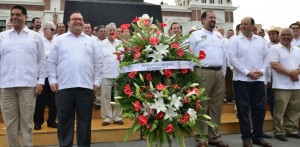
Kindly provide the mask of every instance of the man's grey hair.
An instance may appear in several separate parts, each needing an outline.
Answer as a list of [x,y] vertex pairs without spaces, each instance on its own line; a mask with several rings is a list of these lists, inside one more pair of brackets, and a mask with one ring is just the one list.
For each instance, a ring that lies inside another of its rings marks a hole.
[[56,25],[52,22],[47,22],[43,24],[43,29],[48,28],[52,28],[52,27],[56,29]]
[[289,28],[284,28],[280,30],[279,35],[281,38],[282,32],[289,31],[287,32],[291,33],[292,37],[294,36],[293,31]]
[[113,27],[117,29],[116,24],[114,22],[110,22],[112,23],[107,24],[105,30],[106,28],[107,33],[109,29],[111,27]]

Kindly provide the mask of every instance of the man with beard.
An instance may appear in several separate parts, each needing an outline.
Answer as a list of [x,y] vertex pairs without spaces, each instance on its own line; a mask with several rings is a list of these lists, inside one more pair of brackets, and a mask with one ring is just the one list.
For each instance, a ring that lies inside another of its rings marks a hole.
[[199,56],[200,51],[204,51],[206,53],[206,57],[199,63],[202,64],[195,67],[195,72],[201,76],[204,80],[199,83],[205,88],[206,95],[210,97],[210,99],[202,103],[203,109],[202,113],[210,116],[212,122],[216,123],[219,126],[213,128],[208,126],[206,123],[200,122],[198,127],[203,131],[205,138],[201,138],[199,134],[195,135],[195,139],[198,143],[198,147],[205,147],[208,145],[206,143],[208,138],[208,143],[211,145],[221,147],[228,147],[228,144],[221,141],[220,127],[221,115],[222,111],[223,99],[225,95],[225,82],[224,78],[226,67],[226,59],[225,48],[224,43],[218,32],[214,32],[213,29],[215,28],[216,18],[215,14],[212,10],[202,12],[201,19],[203,26],[201,30],[194,31],[190,37],[189,40],[192,52],[194,55]]
[[[106,126],[110,124],[111,120],[115,124],[123,125],[124,123],[121,116],[122,115],[122,111],[116,107],[112,111],[111,102],[112,88],[114,84],[114,79],[118,77],[120,71],[119,70],[119,62],[117,58],[116,54],[113,54],[116,52],[115,48],[122,42],[114,37],[117,29],[115,23],[109,23],[106,27],[106,33],[107,37],[105,40],[100,43],[101,61],[101,79],[100,83],[101,87],[101,115],[103,119],[102,126]],[[116,94],[116,89],[114,89],[114,94]]]
[[[249,17],[246,17],[241,20],[240,26],[241,34],[231,40],[229,47],[229,62],[233,69],[233,83],[235,95],[237,109],[240,127],[243,143],[243,147],[252,147],[252,143],[260,146],[267,147],[273,146],[267,142],[262,138],[263,130],[263,126],[265,115],[265,75],[266,69],[268,65],[267,60],[268,50],[267,45],[264,39],[259,36],[254,34],[253,30],[255,23],[253,18]],[[253,128],[253,132],[251,132],[251,126],[250,121],[252,121]],[[251,117],[248,116],[251,108]]]
[[27,14],[27,10],[22,6],[16,5],[11,8],[10,15],[10,22],[12,23],[13,29],[8,30],[0,33],[0,77],[1,102],[2,114],[6,129],[7,142],[9,147],[19,147],[21,141],[21,146],[33,146],[32,141],[32,126],[34,109],[37,95],[41,94],[46,75],[46,59],[43,41],[41,36],[37,33],[28,29],[25,23],[28,17]]
[[90,146],[91,142],[91,124],[94,94],[99,87],[100,79],[100,58],[99,49],[95,40],[83,33],[83,29],[84,23],[83,18],[80,12],[74,12],[70,15],[68,23],[69,28],[68,32],[58,36],[53,43],[53,48],[50,52],[47,61],[48,76],[51,89],[53,92],[57,93],[56,98],[56,102],[58,118],[58,127],[57,132],[60,146],[72,146],[73,142],[74,129],[75,113],[76,115],[77,146]]
[[41,26],[41,22],[40,18],[36,17],[32,19],[32,23],[33,31],[38,32],[39,34]]

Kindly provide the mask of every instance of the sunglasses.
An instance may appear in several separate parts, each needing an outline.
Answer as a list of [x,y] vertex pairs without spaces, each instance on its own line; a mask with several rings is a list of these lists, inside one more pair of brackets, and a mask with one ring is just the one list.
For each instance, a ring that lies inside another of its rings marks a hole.
[[56,31],[54,28],[50,28],[50,29],[52,32],[56,32]]

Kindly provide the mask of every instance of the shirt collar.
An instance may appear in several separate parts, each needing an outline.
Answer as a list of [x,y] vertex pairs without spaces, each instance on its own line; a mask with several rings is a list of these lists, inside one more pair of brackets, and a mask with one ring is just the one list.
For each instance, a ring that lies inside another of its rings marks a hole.
[[[74,34],[69,31],[67,33],[66,31],[66,36],[69,36],[70,35],[74,36]],[[78,36],[88,36],[86,35],[85,35],[83,31],[82,31],[80,35]]]
[[[246,35],[245,37],[243,33],[240,33],[238,37],[238,38],[242,39],[243,38],[247,38]],[[253,34],[251,38],[251,40],[254,39],[256,39],[260,37],[260,36]]]

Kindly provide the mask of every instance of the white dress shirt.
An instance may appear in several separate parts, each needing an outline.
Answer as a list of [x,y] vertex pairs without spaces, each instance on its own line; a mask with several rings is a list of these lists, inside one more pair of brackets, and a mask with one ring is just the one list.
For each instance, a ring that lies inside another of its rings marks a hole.
[[[117,60],[116,49],[115,49],[117,45],[118,45],[122,42],[120,40],[114,39],[116,40],[112,43],[107,39],[106,39],[100,43],[100,47],[101,65],[101,74],[100,72],[101,78],[116,78],[118,77],[120,72],[119,61]],[[101,81],[100,82],[101,84]]]
[[95,40],[92,38],[86,35],[82,32],[77,38],[70,32],[68,32],[61,35],[57,36],[53,43],[53,49],[51,49],[50,53],[47,60],[47,65],[49,81],[50,84],[58,83],[58,88],[59,90],[63,89],[79,87],[83,88],[92,89],[94,84],[99,86],[100,74],[100,58],[99,49]]
[[293,38],[292,43],[291,41],[291,45],[295,46],[300,47],[300,37],[297,39]]
[[[300,62],[300,48],[299,48],[295,46],[291,46],[290,51],[284,46],[280,43],[276,45],[274,45],[270,48],[270,52],[269,57],[270,62],[278,62],[284,67],[289,70],[294,70],[298,68],[299,68]],[[298,81],[292,81],[289,76],[279,73],[273,69],[272,70],[272,88],[279,89],[300,89],[300,82]],[[300,78],[300,75],[297,76]]]
[[23,87],[34,87],[38,84],[44,84],[45,79],[46,75],[46,60],[44,46],[42,38],[39,34],[25,27],[19,34],[13,29],[8,30],[0,33],[0,88]]
[[200,30],[194,31],[191,35],[189,39],[191,49],[193,54],[198,57],[199,56],[199,52],[202,50],[205,52],[206,56],[203,60],[200,61],[201,66],[204,67],[209,67],[213,66],[214,67],[218,66],[222,66],[223,72],[225,76],[226,70],[226,51],[224,42],[220,36],[219,37],[219,32],[215,32],[214,30],[213,32],[207,31],[204,27]]
[[[233,65],[233,81],[261,81],[265,82],[265,78],[266,70],[267,66],[269,65],[267,61],[268,50],[266,42],[263,38],[254,34],[253,35],[250,40],[241,33],[239,36],[235,37],[230,41],[229,50],[229,62],[232,67]],[[256,80],[252,80],[251,78],[247,76],[250,71],[260,71],[264,74],[260,78]]]
[[43,36],[43,40],[45,52],[46,58],[48,58],[50,51],[53,47],[51,41],[50,41],[44,37]]

